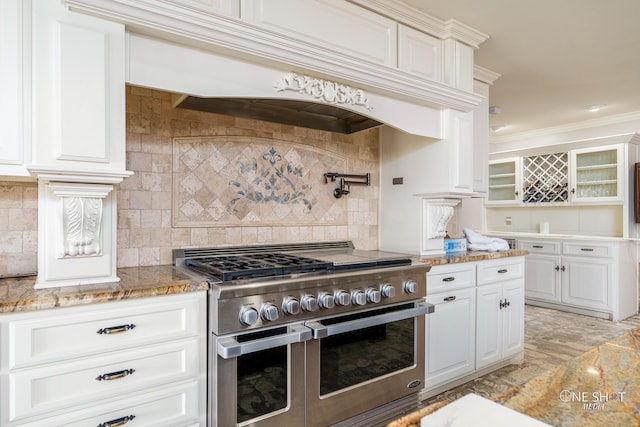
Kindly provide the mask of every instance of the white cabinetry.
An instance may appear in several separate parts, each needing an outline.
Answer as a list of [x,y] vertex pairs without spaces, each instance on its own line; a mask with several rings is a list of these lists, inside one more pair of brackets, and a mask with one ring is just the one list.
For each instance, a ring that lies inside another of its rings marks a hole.
[[571,202],[622,202],[624,197],[624,189],[623,146],[618,144],[611,147],[580,149],[570,151],[570,162]]
[[442,55],[442,41],[424,33],[403,25],[398,25],[398,42],[399,48],[398,69],[435,81],[442,81],[443,72]]
[[392,67],[397,67],[397,25],[395,21],[379,14],[342,0],[314,0],[303,2],[295,0],[241,0],[241,19],[255,25],[289,35],[316,45],[335,49],[346,55]]
[[525,297],[530,304],[563,309],[589,315],[617,320],[623,319],[637,313],[637,288],[634,270],[634,265],[627,242],[576,240],[532,240],[518,240],[518,247],[529,252],[526,259]]
[[59,1],[33,1],[32,6],[32,36],[33,66],[32,91],[33,149],[30,169],[36,174],[44,170],[72,170],[89,171],[93,174],[114,173],[120,175],[126,170],[125,143],[125,36],[124,25],[67,10]]
[[522,258],[514,259],[506,258],[479,263],[478,272],[477,305],[476,343],[476,370],[523,352],[524,347],[524,264]]
[[426,363],[426,390],[430,390],[466,374],[473,372],[475,368],[475,307],[476,303],[475,286],[475,263],[470,263],[433,266],[427,276],[429,291],[427,301],[435,306],[435,312],[427,316]]
[[135,425],[150,426],[181,426],[206,425],[206,298],[204,292],[131,300],[95,305],[11,314],[0,316],[0,338],[2,351],[0,359],[0,424],[4,426],[37,426],[47,420],[47,425],[109,425],[135,418]]
[[29,70],[30,49],[29,44],[30,12],[29,3],[22,0],[0,0],[0,91],[2,95],[0,99],[0,176],[28,177],[29,173],[24,165],[30,161],[29,117],[28,113],[30,105],[29,89],[30,87]]
[[487,204],[496,203],[518,203],[521,195],[520,191],[521,185],[521,181],[520,158],[506,158],[508,159],[495,160],[489,162],[488,177],[488,193]]
[[427,301],[435,306],[435,311],[427,319],[426,360],[426,381],[424,394],[431,396],[508,364],[521,361],[524,349],[524,257],[508,257],[501,259],[433,266],[427,276]]

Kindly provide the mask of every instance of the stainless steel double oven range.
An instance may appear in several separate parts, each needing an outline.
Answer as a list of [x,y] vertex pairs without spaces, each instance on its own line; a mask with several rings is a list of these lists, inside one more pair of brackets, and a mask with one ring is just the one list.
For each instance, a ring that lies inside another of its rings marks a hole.
[[434,310],[425,302],[427,265],[412,265],[409,256],[387,252],[355,250],[351,242],[328,242],[299,244],[174,250],[175,264],[207,278],[211,283],[209,294],[209,325],[208,398],[209,423],[211,427],[247,426],[308,426],[353,425],[359,417],[364,419],[384,407],[416,398],[424,382],[425,315]]

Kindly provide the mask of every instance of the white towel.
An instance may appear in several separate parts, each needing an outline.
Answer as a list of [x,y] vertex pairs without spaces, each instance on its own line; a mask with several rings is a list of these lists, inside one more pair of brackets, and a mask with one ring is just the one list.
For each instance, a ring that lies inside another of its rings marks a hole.
[[463,231],[466,237],[468,242],[467,249],[470,250],[487,251],[492,252],[509,250],[508,242],[503,239],[483,236],[467,228],[463,228]]

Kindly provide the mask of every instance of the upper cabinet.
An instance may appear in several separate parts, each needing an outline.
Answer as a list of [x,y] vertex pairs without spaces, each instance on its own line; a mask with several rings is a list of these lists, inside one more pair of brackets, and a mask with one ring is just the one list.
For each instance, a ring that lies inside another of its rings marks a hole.
[[125,171],[125,25],[70,11],[58,2],[38,1],[32,3],[32,56],[33,60],[32,81],[32,140],[33,148],[30,169],[37,174],[42,170],[92,171],[109,173]]
[[126,175],[125,140],[125,30],[122,24],[70,11],[59,2],[45,1],[0,0],[0,85],[4,95],[0,103],[0,176],[10,179],[61,175],[70,180],[68,173],[109,176],[107,181],[118,182]]
[[30,54],[29,39],[29,30],[30,26],[28,2],[20,0],[0,0],[0,89],[3,95],[0,99],[0,177],[9,176],[25,178],[30,177],[25,165],[30,161],[29,128],[29,58]]
[[620,144],[611,147],[582,149],[571,151],[571,200],[575,202],[618,202],[623,200],[624,193],[623,148]]
[[489,164],[489,193],[487,204],[491,205],[518,204],[529,206],[533,205],[594,204],[622,204],[625,199],[625,172],[628,161],[625,152],[625,144],[614,144],[604,146],[580,148],[564,151],[492,160]]
[[489,181],[487,203],[517,203],[520,198],[520,172],[520,158],[515,157],[499,160],[489,161],[489,168],[488,179]]

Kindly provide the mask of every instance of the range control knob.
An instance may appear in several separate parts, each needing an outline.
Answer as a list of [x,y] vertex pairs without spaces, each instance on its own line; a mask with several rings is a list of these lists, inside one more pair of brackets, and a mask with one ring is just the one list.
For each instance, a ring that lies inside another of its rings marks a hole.
[[318,303],[321,308],[326,309],[330,309],[334,307],[334,296],[326,292],[322,292],[318,297]]
[[300,304],[298,300],[296,298],[292,297],[286,297],[283,302],[283,304],[282,308],[284,313],[287,314],[291,315],[295,315],[299,314],[300,310]]
[[255,308],[248,306],[243,306],[240,311],[239,316],[239,321],[243,324],[248,326],[252,326],[257,322],[258,318],[258,312]]
[[335,303],[340,306],[346,306],[350,304],[350,295],[344,290],[339,290],[335,292],[334,297]]
[[278,311],[278,309],[275,304],[271,303],[266,303],[262,305],[260,312],[261,318],[266,321],[273,321],[277,320],[279,316]]
[[387,298],[393,298],[395,295],[395,287],[389,283],[385,283],[381,285],[380,290],[382,297]]
[[367,298],[365,293],[361,290],[353,290],[352,293],[351,298],[352,304],[357,305],[365,305],[367,301]]
[[369,303],[379,303],[381,300],[381,293],[378,289],[372,288],[367,288],[365,292],[366,294],[366,298]]
[[417,285],[415,281],[410,279],[404,282],[403,287],[404,292],[407,293],[411,294],[416,292]]
[[318,302],[315,296],[311,295],[305,295],[302,299],[301,303],[303,311],[312,312],[318,310]]

